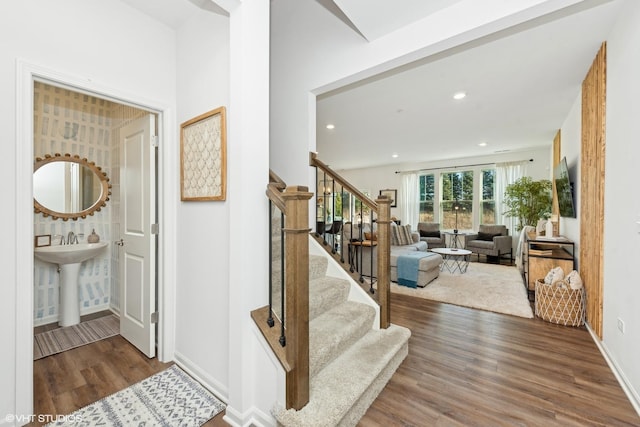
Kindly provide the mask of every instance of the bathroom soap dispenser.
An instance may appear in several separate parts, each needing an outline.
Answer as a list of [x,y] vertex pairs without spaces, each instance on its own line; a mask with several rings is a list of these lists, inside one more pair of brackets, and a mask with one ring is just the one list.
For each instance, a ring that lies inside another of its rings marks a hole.
[[99,235],[97,233],[96,235],[95,229],[93,229],[91,234],[87,237],[87,242],[90,243],[98,243],[100,239]]

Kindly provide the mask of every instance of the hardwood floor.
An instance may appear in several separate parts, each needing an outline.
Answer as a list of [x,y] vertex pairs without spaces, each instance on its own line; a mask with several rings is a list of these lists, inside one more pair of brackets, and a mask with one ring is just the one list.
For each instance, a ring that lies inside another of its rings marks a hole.
[[[123,338],[118,335],[113,337],[34,361],[34,410],[36,415],[47,415],[67,414],[127,387],[165,369],[171,365],[159,362],[157,358],[149,359]],[[228,426],[222,419],[224,411],[204,425],[210,427]],[[40,426],[45,423],[35,421],[28,426]]]
[[[640,418],[626,397],[586,329],[559,326],[536,319],[527,319],[449,305],[392,293],[392,322],[410,328],[412,332],[408,356],[360,422],[361,426],[640,426]],[[34,364],[35,414],[66,414],[139,381],[169,366],[147,358],[119,335],[99,342],[38,360]],[[220,414],[204,425],[210,427],[227,426]]]
[[559,326],[536,319],[528,319],[454,306],[392,293],[391,322],[410,328],[413,333],[409,343],[409,355],[362,419],[358,426],[640,426],[640,418],[628,400],[586,329]]

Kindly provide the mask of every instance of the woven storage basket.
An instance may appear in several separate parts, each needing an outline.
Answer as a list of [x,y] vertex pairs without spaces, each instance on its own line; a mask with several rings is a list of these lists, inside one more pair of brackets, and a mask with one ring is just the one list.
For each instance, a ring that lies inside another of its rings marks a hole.
[[561,280],[557,281],[552,284],[546,284],[543,279],[537,279],[535,286],[535,315],[547,321],[561,325],[576,326],[580,326],[584,324],[585,312],[585,297],[584,287],[576,290],[570,288],[568,282]]

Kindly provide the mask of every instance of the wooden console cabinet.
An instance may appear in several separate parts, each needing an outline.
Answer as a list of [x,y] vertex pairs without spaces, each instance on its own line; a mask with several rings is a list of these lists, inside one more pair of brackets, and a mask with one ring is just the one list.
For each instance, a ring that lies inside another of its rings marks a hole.
[[535,283],[537,279],[544,279],[547,274],[552,268],[561,267],[566,274],[575,269],[574,242],[568,239],[561,238],[547,239],[541,237],[527,240],[527,249],[523,260],[524,264],[525,283],[527,288],[530,300],[535,299]]

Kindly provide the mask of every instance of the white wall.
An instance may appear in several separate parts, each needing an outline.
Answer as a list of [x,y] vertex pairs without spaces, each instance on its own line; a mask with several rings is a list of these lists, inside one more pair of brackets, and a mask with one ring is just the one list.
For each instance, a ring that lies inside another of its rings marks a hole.
[[228,228],[234,232],[228,246],[230,255],[229,272],[229,398],[225,419],[233,425],[261,425],[274,421],[269,414],[272,404],[284,394],[273,378],[283,378],[282,370],[278,371],[267,352],[261,351],[257,329],[249,315],[250,311],[268,304],[268,204],[265,196],[269,167],[269,27],[269,0],[252,0],[230,9],[230,79],[231,109],[229,117],[229,189],[230,213]]
[[576,214],[576,218],[572,218],[560,217],[559,228],[560,226],[560,234],[574,241],[575,245],[575,251],[576,267],[579,268],[580,234],[580,203],[581,193],[579,189],[581,173],[580,169],[581,161],[581,122],[582,100],[582,93],[580,92],[570,110],[566,119],[561,128],[561,158],[566,157],[568,167],[570,174],[570,179],[574,184],[574,205]]
[[[406,163],[395,165],[339,171],[339,174],[360,189],[368,189],[375,200],[381,189],[397,189],[400,197],[402,185],[402,174],[397,174],[396,171],[404,171],[435,168],[456,167],[454,166],[513,161],[533,159],[535,161],[527,163],[528,175],[536,179],[550,179],[550,146],[542,148],[490,156],[454,159],[446,161],[415,163]],[[391,208],[391,215],[397,218],[403,218],[403,213],[400,204],[396,208]]]
[[[177,213],[178,234],[176,243],[177,261],[176,303],[176,358],[183,365],[213,388],[222,399],[227,399],[228,391],[229,289],[229,201],[205,202],[192,202],[178,202]],[[177,35],[177,122],[182,123],[201,114],[222,106],[226,106],[228,116],[234,113],[229,107],[229,18],[209,12],[202,11],[180,26]],[[175,150],[174,162],[179,162],[179,151]],[[229,137],[229,144],[236,142]]]
[[[464,0],[445,10],[369,43],[330,13],[318,2],[293,2],[282,0],[273,0],[272,4],[271,109],[271,142],[270,167],[288,183],[313,185],[313,175],[308,167],[308,151],[315,151],[315,95],[439,52],[521,22],[546,11],[558,9],[579,1],[522,0],[509,2],[489,0],[481,2]],[[466,19],[459,20],[462,13]]]
[[[31,175],[32,169],[31,141],[16,140],[29,126],[16,127],[18,108],[31,102],[15,95],[26,85],[19,84],[16,60],[22,57],[39,69],[82,87],[166,112],[161,130],[162,193],[160,275],[166,284],[162,290],[167,316],[176,311],[177,321],[161,330],[161,340],[170,342],[163,358],[176,358],[229,402],[227,413],[237,425],[247,425],[246,421],[270,420],[268,403],[283,392],[280,385],[264,380],[280,373],[264,353],[256,355],[257,342],[249,311],[267,303],[267,250],[250,253],[257,241],[267,242],[267,223],[260,221],[268,207],[264,195],[268,174],[268,127],[269,1],[218,0],[227,9],[232,9],[233,32],[227,19],[201,11],[176,32],[118,1],[62,0],[55,3],[39,0],[0,5],[0,91],[8,96],[0,98],[0,115],[4,131],[4,155],[0,161],[0,177],[4,178],[3,197],[10,202],[16,200],[17,208],[1,210],[0,217],[6,224],[16,224],[16,234],[0,243],[5,276],[2,287],[4,306],[0,313],[0,320],[4,326],[1,338],[5,348],[18,350],[0,352],[0,414],[31,413],[32,377],[20,374],[31,369],[32,332],[32,289],[33,284]],[[215,203],[179,203],[179,122],[221,105],[228,106],[228,201]],[[21,311],[27,314],[27,321],[15,321]],[[259,371],[264,364],[273,366],[270,372]],[[230,230],[238,230],[231,242]],[[13,424],[1,418],[0,425]]]
[[[637,142],[637,137],[640,133],[640,107],[636,100],[640,95],[640,10],[640,2],[627,0],[621,11],[619,20],[608,40],[607,49],[607,112],[606,123],[604,257],[604,296],[603,345],[625,380],[633,389],[636,401],[636,409],[640,412],[640,312],[640,288],[638,284],[637,263],[640,257],[640,200],[638,166],[640,155],[640,146]],[[625,322],[625,332],[618,331],[617,322],[619,318]]]
[[[6,351],[0,352],[0,414],[29,413],[32,394],[32,377],[24,378],[19,375],[32,364],[30,357],[32,342],[30,322],[21,323],[19,334],[15,333],[20,318],[27,312],[32,320],[32,297],[33,275],[31,211],[32,205],[30,184],[33,158],[25,154],[25,144],[32,145],[30,140],[17,140],[25,129],[17,130],[17,59],[21,58],[27,61],[103,88],[112,88],[120,95],[126,94],[138,100],[159,100],[158,105],[173,105],[175,101],[175,45],[173,31],[117,1],[104,2],[99,0],[63,0],[55,2],[44,0],[31,0],[22,2],[3,2],[0,8],[0,94],[0,121],[3,131],[3,155],[0,159],[0,177],[3,183],[2,192],[7,208],[0,211],[0,220],[7,225],[9,235],[0,244],[0,255],[3,260],[4,279],[0,287],[3,297],[3,306],[0,312],[0,321],[3,326],[0,339]],[[25,216],[26,212],[28,228],[25,233]],[[175,144],[175,139],[169,139],[167,144]],[[21,100],[22,106],[30,100]]]

